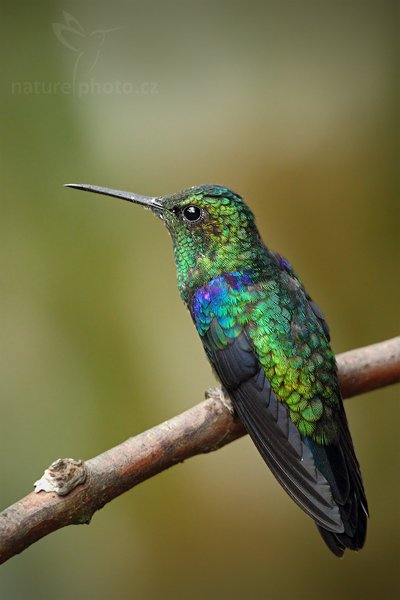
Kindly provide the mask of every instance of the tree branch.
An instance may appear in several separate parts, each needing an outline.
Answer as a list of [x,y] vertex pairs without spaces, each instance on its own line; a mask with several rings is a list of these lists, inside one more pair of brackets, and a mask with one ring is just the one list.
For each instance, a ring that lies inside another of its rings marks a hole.
[[[192,456],[216,450],[245,434],[243,426],[234,415],[230,402],[217,391],[204,401],[181,414],[85,462],[68,459],[59,460],[51,465],[37,485],[37,493],[33,492],[0,513],[0,563],[4,562],[44,536],[69,524],[89,523],[94,513],[110,501],[139,483]],[[400,381],[400,336],[380,343],[347,352],[337,356],[340,386],[344,397],[346,398]]]

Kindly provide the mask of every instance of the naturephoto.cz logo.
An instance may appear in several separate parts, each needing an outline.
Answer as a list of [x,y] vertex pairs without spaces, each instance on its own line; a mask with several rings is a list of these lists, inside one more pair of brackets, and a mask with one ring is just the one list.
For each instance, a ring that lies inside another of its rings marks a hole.
[[38,79],[26,81],[12,81],[11,86],[11,93],[25,95],[62,94],[80,97],[92,94],[105,94],[144,95],[157,94],[159,91],[157,82],[143,81],[137,84],[127,80],[99,81],[95,77],[95,69],[103,51],[106,39],[115,32],[123,28],[100,29],[87,32],[75,17],[63,11],[64,23],[53,23],[52,28],[57,40],[75,56],[70,80],[56,81],[47,81]]

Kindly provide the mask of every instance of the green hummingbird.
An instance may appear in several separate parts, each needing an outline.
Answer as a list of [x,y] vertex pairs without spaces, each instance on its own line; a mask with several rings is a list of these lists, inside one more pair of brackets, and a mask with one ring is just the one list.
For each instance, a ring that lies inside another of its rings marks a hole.
[[149,197],[118,190],[83,184],[67,184],[74,188],[120,198],[148,208],[163,221],[172,237],[180,295],[190,313],[209,360],[260,454],[286,492],[315,522],[324,541],[335,556],[342,556],[346,548],[357,551],[363,547],[366,535],[368,508],[359,465],[355,454],[338,383],[336,361],[330,346],[329,329],[319,308],[311,299],[293,268],[282,256],[268,249],[261,239],[252,213],[242,197],[225,187],[210,184],[197,186],[164,197]]

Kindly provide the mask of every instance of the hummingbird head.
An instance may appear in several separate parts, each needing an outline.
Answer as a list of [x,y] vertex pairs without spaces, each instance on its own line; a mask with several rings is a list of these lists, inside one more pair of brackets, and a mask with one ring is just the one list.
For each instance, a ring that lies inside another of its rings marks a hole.
[[225,273],[241,271],[249,268],[265,249],[258,232],[252,212],[240,196],[226,187],[210,184],[195,186],[174,194],[160,197],[148,197],[123,191],[82,184],[66,184],[70,187],[116,197],[141,205],[150,210],[164,222],[172,238],[176,263],[179,289],[184,300],[188,302],[195,291],[211,279]]

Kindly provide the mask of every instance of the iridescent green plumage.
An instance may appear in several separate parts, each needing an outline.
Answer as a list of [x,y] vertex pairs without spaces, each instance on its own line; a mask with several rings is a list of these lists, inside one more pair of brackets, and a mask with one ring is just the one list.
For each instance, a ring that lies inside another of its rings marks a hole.
[[251,211],[237,194],[222,186],[206,185],[192,188],[171,196],[152,198],[90,186],[75,186],[88,190],[117,196],[149,207],[165,222],[173,240],[180,294],[191,314],[209,359],[260,453],[280,483],[301,508],[314,519],[326,543],[336,555],[341,556],[346,548],[357,550],[363,546],[366,532],[367,502],[343,407],[338,384],[335,359],[330,346],[328,328],[320,311],[308,295],[299,279],[287,261],[266,247],[260,237]]
[[190,311],[193,293],[214,277],[233,272],[251,272],[252,285],[233,291],[221,300],[218,311],[234,323],[238,333],[247,323],[249,334],[261,363],[274,391],[289,408],[292,421],[297,425],[301,433],[323,443],[335,437],[335,426],[331,418],[332,408],[338,405],[338,396],[335,359],[321,321],[312,310],[311,305],[302,285],[288,263],[267,249],[260,238],[251,212],[238,196],[225,188],[218,186],[203,186],[168,197],[168,202],[181,208],[195,204],[207,210],[208,220],[199,229],[175,228],[175,221],[165,217],[173,238],[180,292]]
[[211,320],[215,318],[219,326],[219,338],[215,343],[221,349],[245,329],[274,392],[280,400],[287,405],[292,422],[296,424],[301,434],[310,437],[320,443],[327,443],[335,438],[336,434],[335,424],[332,420],[332,410],[338,407],[335,361],[325,334],[317,318],[307,302],[302,302],[298,291],[294,288],[291,294],[286,289],[290,278],[288,274],[277,267],[274,278],[259,282],[253,281],[249,284],[238,289],[233,289],[226,286],[225,294],[218,301],[214,301],[206,321],[201,314],[194,314],[197,328],[201,336],[207,333]]

